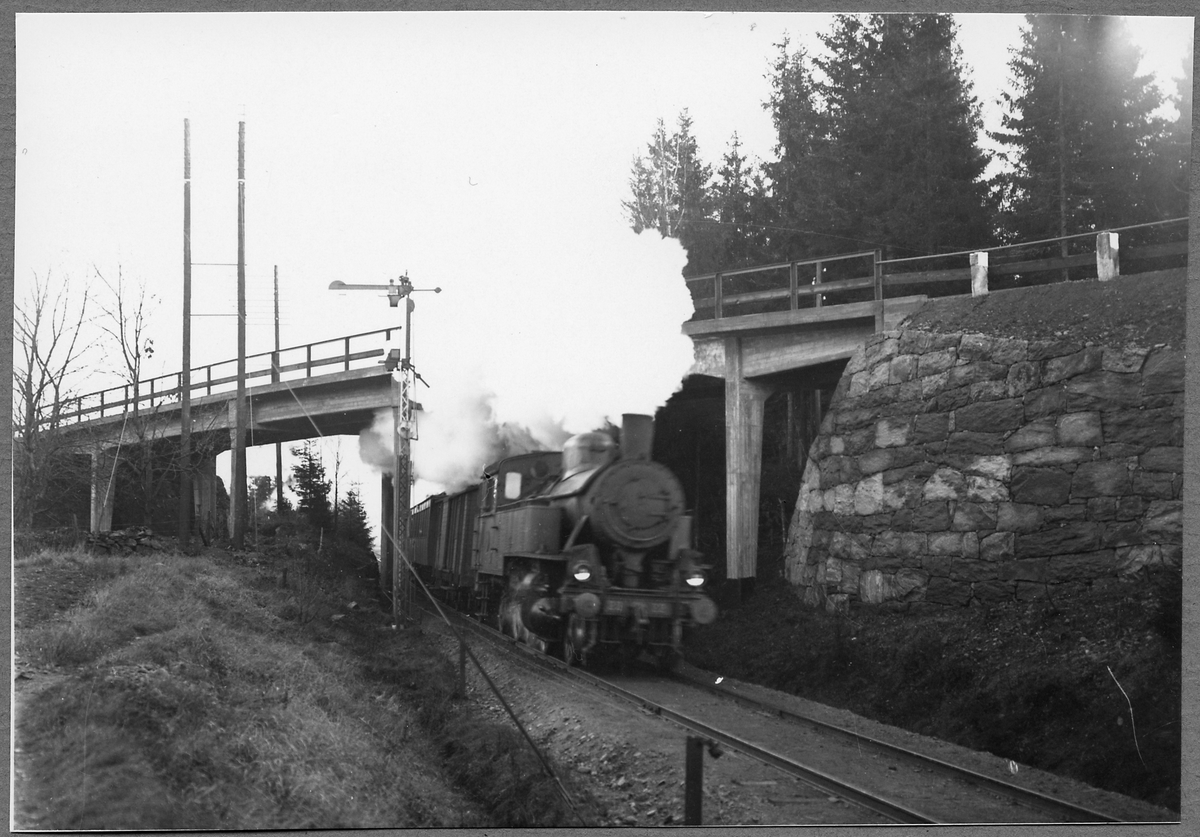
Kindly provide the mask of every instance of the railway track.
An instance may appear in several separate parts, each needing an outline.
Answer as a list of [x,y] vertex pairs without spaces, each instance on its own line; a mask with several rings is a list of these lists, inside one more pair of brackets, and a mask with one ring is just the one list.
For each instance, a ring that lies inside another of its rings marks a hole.
[[712,682],[711,676],[693,669],[671,677],[642,671],[636,675],[610,674],[603,676],[568,666],[476,621],[450,611],[446,614],[458,625],[498,646],[509,649],[524,663],[561,678],[602,691],[773,768],[808,785],[892,822],[922,824],[975,822],[1036,823],[1090,823],[1123,821],[1118,817],[1024,787],[815,718],[732,686]]

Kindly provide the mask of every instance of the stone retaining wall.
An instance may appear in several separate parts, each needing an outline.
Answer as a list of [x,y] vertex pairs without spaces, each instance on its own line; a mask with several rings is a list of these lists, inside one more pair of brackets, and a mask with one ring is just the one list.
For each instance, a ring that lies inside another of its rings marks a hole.
[[809,604],[837,611],[853,600],[874,604],[922,602],[946,606],[1053,595],[1158,565],[1180,566],[1182,556],[1183,353],[1167,347],[1110,347],[1069,341],[1032,341],[903,329],[875,335],[849,362],[808,459],[785,553],[785,572]]

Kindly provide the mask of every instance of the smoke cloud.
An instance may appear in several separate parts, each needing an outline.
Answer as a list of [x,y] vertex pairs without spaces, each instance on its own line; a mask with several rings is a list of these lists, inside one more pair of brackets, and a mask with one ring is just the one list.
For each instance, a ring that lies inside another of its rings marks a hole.
[[[678,241],[649,230],[639,236],[621,224],[593,230],[583,242],[516,241],[507,252],[525,254],[521,259],[501,253],[489,253],[489,273],[498,279],[459,295],[450,280],[435,304],[419,298],[414,318],[414,363],[431,388],[419,385],[414,397],[423,404],[412,452],[415,477],[414,502],[436,491],[455,491],[478,480],[484,466],[507,455],[539,449],[557,450],[570,435],[595,429],[627,412],[653,414],[680,386],[694,360],[692,343],[680,330],[694,310],[682,274],[687,255]],[[392,457],[392,415],[381,410],[373,427],[359,436],[362,461],[390,472]],[[528,253],[538,253],[536,263],[529,263]],[[478,261],[462,270],[480,270]]]

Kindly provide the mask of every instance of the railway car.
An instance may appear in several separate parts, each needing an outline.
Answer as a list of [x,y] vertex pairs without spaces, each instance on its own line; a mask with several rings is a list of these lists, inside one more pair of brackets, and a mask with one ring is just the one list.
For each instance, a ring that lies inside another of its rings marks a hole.
[[632,655],[650,651],[667,668],[679,659],[684,627],[716,620],[716,605],[704,592],[707,568],[691,544],[691,518],[684,513],[683,489],[671,470],[649,458],[654,421],[649,416],[625,415],[619,444],[607,433],[585,433],[569,439],[561,452],[542,451],[509,457],[487,467],[481,483],[459,493],[432,497],[414,508],[407,551],[425,581],[479,617],[543,651],[559,653],[568,663],[585,662],[589,655],[608,648]]

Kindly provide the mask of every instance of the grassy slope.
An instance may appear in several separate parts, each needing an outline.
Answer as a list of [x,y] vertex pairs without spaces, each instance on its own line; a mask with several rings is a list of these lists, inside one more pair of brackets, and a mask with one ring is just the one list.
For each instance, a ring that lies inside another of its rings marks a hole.
[[[352,598],[371,597],[369,585],[311,561],[302,569],[292,562],[287,588],[279,588],[280,566],[267,555],[252,564],[216,554],[191,557],[168,553],[112,558],[52,550],[17,560],[17,826],[62,829],[217,828],[225,829],[472,826],[550,824],[563,821],[568,813],[514,730],[469,716],[452,697],[456,676],[447,661],[416,632],[390,630],[375,607],[347,608]],[[58,616],[52,607],[21,604],[49,590],[37,580],[58,580],[79,599]],[[494,759],[462,758],[485,749]]]

